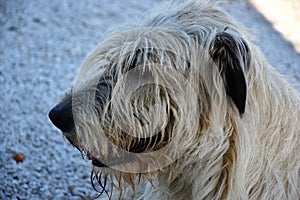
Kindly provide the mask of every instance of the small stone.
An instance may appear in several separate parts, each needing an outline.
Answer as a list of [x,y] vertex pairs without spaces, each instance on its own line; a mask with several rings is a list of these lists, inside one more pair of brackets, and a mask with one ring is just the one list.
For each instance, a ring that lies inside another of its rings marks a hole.
[[18,163],[23,162],[25,158],[25,156],[21,153],[15,153],[13,157],[14,160]]
[[13,26],[11,26],[11,28],[10,26],[8,30],[11,31],[17,31],[17,27]]

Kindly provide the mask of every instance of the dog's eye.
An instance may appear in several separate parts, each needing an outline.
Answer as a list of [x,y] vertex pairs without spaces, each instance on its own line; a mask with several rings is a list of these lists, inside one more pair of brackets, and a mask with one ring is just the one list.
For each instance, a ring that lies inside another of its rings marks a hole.
[[122,73],[125,73],[137,67],[137,66],[142,64],[145,58],[144,59],[145,54],[145,50],[143,49],[138,49],[128,55],[127,59],[125,59],[124,65],[122,69]]
[[95,99],[98,104],[99,104],[100,108],[103,108],[109,100],[111,97],[112,88],[112,84],[110,79],[106,78],[107,79],[102,79],[98,82],[95,95]]

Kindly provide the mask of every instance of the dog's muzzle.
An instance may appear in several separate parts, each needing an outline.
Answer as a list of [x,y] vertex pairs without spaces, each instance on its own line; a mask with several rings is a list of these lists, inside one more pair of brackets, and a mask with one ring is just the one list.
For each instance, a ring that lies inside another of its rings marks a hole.
[[[74,130],[75,125],[74,122],[72,111],[72,102],[71,97],[70,99],[66,99],[64,100],[60,103],[55,106],[49,113],[49,117],[52,123],[63,132],[66,137],[70,142],[71,144],[80,150],[78,141],[77,140]],[[91,160],[93,165],[99,167],[107,167],[106,165],[102,163],[94,157],[88,154],[88,159]]]
[[49,113],[48,115],[52,123],[59,129],[63,132],[64,136],[68,139],[70,143],[78,149],[80,150],[79,144],[74,129],[75,131],[75,125],[73,117],[72,108],[72,99],[71,97],[67,97],[53,108],[52,109]]
[[[69,133],[74,131],[75,123],[74,123],[72,107],[72,96],[69,95],[53,108],[49,113],[49,117],[53,124],[63,132],[65,133]],[[106,104],[110,96],[112,89],[112,87],[110,83],[109,85],[106,81],[110,79],[108,78],[104,79],[101,79],[98,84],[97,86],[97,90],[95,92],[95,99],[97,103],[98,103],[100,108],[103,108]]]
[[74,128],[74,123],[72,111],[72,102],[71,98],[69,99],[67,99],[56,105],[49,113],[49,117],[53,124],[63,132],[68,133],[72,132]]
[[[58,104],[53,108],[51,110],[48,115],[51,121],[56,127],[62,131],[64,135],[73,146],[75,146],[80,152],[83,149],[78,140],[75,130],[75,124],[73,116],[72,100],[72,96],[68,95]],[[95,93],[95,99],[97,103],[99,108],[102,109],[106,104],[110,96],[112,88],[110,84],[108,84],[106,80],[109,80],[109,78],[105,79],[101,79],[97,85],[97,89]],[[87,156],[89,160],[92,160],[92,164],[95,166],[100,167],[108,167],[93,156],[87,152]]]

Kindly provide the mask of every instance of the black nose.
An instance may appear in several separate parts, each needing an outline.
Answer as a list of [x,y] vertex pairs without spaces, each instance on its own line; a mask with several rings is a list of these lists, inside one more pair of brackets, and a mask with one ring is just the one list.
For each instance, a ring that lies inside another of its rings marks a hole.
[[55,106],[49,113],[49,117],[53,124],[63,132],[71,132],[74,128],[74,123],[72,111],[72,105],[71,100],[65,100]]

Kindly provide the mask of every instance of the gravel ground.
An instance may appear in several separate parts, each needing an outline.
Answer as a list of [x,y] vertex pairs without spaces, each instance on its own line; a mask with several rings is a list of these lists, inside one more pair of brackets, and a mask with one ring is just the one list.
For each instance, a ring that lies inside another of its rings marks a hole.
[[[147,0],[142,1],[134,0],[101,0],[95,1],[47,0],[41,1],[37,0],[25,1],[20,0],[10,1],[0,0],[0,124],[0,199],[94,199],[96,195],[89,182],[90,168],[90,163],[82,160],[81,155],[65,141],[59,131],[53,127],[47,117],[48,112],[70,86],[82,61],[87,54],[99,41],[106,28],[122,23],[126,19],[133,19],[159,1]],[[271,64],[277,67],[279,71],[291,77],[292,82],[300,81],[300,56],[295,52],[292,44],[284,40],[280,34],[274,30],[271,24],[251,6],[246,1],[238,0],[232,0],[223,7],[242,23],[251,28],[257,36],[259,45],[263,50]],[[13,157],[16,152],[24,153],[25,158],[24,162],[16,163]]]

